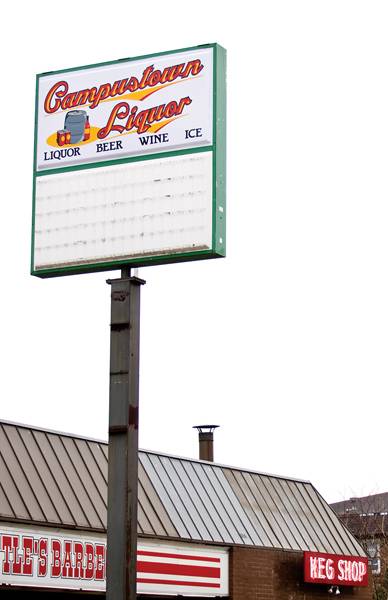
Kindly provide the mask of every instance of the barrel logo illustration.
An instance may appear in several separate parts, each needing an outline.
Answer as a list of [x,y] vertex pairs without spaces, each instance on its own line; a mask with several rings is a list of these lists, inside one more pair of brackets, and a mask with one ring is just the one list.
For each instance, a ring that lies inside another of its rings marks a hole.
[[[61,146],[73,144],[77,144],[81,142],[86,142],[90,140],[90,127],[89,118],[85,110],[75,110],[73,111],[69,111],[66,115],[63,129],[57,131],[55,140],[57,146]],[[47,141],[50,145],[54,145],[53,139],[50,144],[50,137]]]
[[76,70],[56,75],[52,74],[39,76],[37,162],[37,169],[56,168],[59,162],[68,164],[106,160],[150,152],[160,152],[196,145],[201,146],[212,145],[212,104],[213,60],[211,47],[197,50],[165,55],[136,61],[130,61]]

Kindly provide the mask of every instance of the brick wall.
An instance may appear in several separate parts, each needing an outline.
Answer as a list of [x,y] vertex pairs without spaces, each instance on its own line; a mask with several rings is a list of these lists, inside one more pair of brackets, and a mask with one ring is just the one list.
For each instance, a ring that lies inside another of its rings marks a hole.
[[277,550],[250,548],[232,547],[230,551],[230,600],[332,600],[337,599],[372,600],[372,587],[340,587],[341,595],[337,596],[328,593],[328,585],[307,584],[303,582],[303,553]]

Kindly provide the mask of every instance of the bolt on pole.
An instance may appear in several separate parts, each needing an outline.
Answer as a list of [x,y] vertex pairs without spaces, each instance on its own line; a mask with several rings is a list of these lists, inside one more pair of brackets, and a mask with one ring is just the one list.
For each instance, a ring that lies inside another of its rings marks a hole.
[[140,288],[145,281],[131,275],[130,269],[122,269],[121,278],[106,281],[111,287],[110,363],[109,422],[108,497],[107,540],[107,600],[136,600],[137,517],[138,485],[138,430],[139,398],[139,348],[140,326]]

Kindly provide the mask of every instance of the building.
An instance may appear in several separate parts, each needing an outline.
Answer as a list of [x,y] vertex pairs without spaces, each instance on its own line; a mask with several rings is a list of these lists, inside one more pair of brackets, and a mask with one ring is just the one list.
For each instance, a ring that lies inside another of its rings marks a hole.
[[388,596],[388,492],[360,497],[354,497],[350,499],[330,504],[341,520],[358,539],[369,557],[369,561],[373,578],[374,596],[380,600],[386,600]]
[[[365,553],[359,543],[342,523],[310,482],[152,452],[139,451],[138,531],[138,556],[137,571],[138,597],[150,600],[159,597],[222,597],[234,600],[327,600],[329,591],[357,600],[371,600],[371,589],[367,582]],[[104,442],[2,421],[0,426],[0,590],[2,599],[44,600],[71,600],[76,593],[95,598],[104,596],[107,477],[108,447]]]

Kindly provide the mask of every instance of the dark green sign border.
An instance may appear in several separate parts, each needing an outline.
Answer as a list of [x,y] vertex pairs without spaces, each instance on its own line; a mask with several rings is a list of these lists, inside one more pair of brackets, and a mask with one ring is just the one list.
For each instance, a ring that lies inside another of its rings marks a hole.
[[[213,144],[209,146],[198,147],[182,150],[143,155],[132,157],[47,170],[38,172],[36,168],[37,158],[38,94],[40,77],[46,76],[50,73],[37,74],[36,83],[34,156],[33,191],[31,262],[31,274],[40,277],[50,277],[111,270],[126,267],[140,267],[211,258],[224,257],[226,249],[226,133],[226,50],[217,44],[209,44],[200,46],[124,59],[57,71],[51,74],[57,74],[96,67],[109,65],[182,52],[209,48],[213,48]],[[208,250],[200,250],[181,253],[152,255],[127,259],[118,258],[112,261],[100,262],[46,269],[34,269],[35,196],[36,184],[36,178],[64,172],[95,168],[139,161],[159,159],[208,151],[212,152],[213,171],[212,192],[212,248]]]

